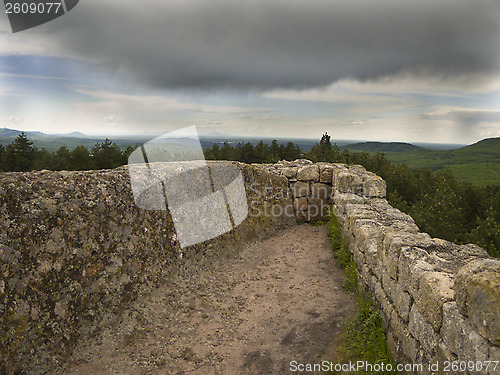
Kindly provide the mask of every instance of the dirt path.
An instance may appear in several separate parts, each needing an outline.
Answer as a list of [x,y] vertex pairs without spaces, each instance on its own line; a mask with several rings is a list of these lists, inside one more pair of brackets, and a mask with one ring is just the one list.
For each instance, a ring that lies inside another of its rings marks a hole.
[[326,237],[326,229],[305,224],[287,229],[266,240],[250,244],[235,258],[214,266],[213,270],[203,270],[195,277],[178,279],[175,285],[157,289],[153,294],[137,302],[120,317],[120,321],[104,329],[100,338],[91,342],[81,343],[75,351],[68,370],[69,374],[230,374],[289,374],[291,361],[302,363],[318,363],[322,360],[335,360],[335,341],[354,310],[354,302],[341,288],[342,274],[334,265],[331,248]]

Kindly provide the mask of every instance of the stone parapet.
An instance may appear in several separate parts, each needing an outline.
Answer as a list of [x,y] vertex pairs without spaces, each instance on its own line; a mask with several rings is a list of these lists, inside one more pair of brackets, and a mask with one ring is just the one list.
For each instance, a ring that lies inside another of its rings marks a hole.
[[0,373],[50,373],[68,356],[83,330],[88,332],[99,320],[111,318],[139,295],[147,293],[180,270],[187,272],[195,265],[236,250],[245,242],[296,222],[295,218],[306,220],[327,220],[332,207],[342,227],[357,265],[359,280],[372,294],[388,327],[388,345],[401,363],[427,363],[439,361],[500,361],[500,260],[490,258],[484,250],[474,244],[458,245],[422,233],[410,216],[390,206],[386,199],[386,184],[381,178],[359,166],[312,162],[307,159],[292,162],[252,165],[236,163],[241,168],[250,213],[243,223],[226,234],[181,250],[169,211],[146,211],[135,206],[127,167],[107,171],[3,173],[0,177]]
[[[344,164],[312,163],[302,160],[263,166],[270,172],[287,177],[291,196],[296,201],[295,210],[297,216],[306,220],[323,219],[326,215],[316,215],[316,205],[331,203],[335,214],[341,224],[357,265],[359,280],[369,290],[380,307],[383,318],[388,328],[388,343],[397,360],[403,363],[428,363],[440,361],[442,367],[445,361],[499,361],[500,346],[500,260],[490,258],[483,249],[473,244],[459,245],[421,233],[414,221],[410,216],[390,206],[386,200],[386,185],[384,180],[360,166],[349,166]],[[321,194],[322,203],[315,200],[319,195],[313,196],[320,186],[326,192],[331,191],[328,198]],[[500,373],[500,363],[495,371],[493,362],[487,373]],[[470,370],[471,374],[487,372]]]
[[232,163],[240,166],[249,202],[249,214],[242,224],[227,233],[208,241],[181,249],[169,211],[146,210],[138,208],[134,201],[127,167],[112,170],[61,172],[0,173],[0,374],[52,374],[61,368],[83,331],[90,336],[99,326],[99,321],[112,319],[138,296],[148,293],[161,284],[166,284],[178,272],[194,272],[196,264],[210,268],[210,262],[240,249],[242,244],[257,238],[270,235],[276,230],[296,223],[295,218],[284,210],[277,210],[271,215],[265,213],[267,207],[285,207],[293,204],[287,195],[268,193],[284,191],[288,188],[288,179],[242,163]]

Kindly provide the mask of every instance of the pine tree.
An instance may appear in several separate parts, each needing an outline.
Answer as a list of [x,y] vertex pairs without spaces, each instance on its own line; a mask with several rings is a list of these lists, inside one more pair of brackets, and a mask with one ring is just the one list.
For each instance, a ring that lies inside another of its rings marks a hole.
[[271,144],[270,148],[269,149],[269,155],[266,161],[268,162],[272,162],[274,163],[279,161],[280,159],[280,148],[278,144],[276,139],[274,139]]
[[106,138],[103,143],[98,143],[93,147],[92,151],[92,155],[95,165],[97,169],[108,169],[115,168],[121,164],[122,160],[122,154],[117,144]]
[[24,132],[23,132],[7,146],[5,153],[5,171],[28,171],[32,170],[34,161],[34,154],[35,148],[33,147],[33,143],[29,140]]
[[308,153],[306,157],[316,162],[322,161],[333,162],[339,160],[334,160],[335,157],[338,157],[338,148],[334,150],[331,143],[331,137],[325,132],[322,136],[319,144],[315,144]]
[[89,170],[94,168],[94,164],[89,152],[87,148],[81,145],[72,150],[70,154],[70,168],[73,170]]
[[1,172],[5,170],[5,148],[4,146],[0,144],[0,172]]
[[66,170],[70,169],[70,157],[71,155],[69,150],[67,146],[63,145],[57,150],[56,155],[56,165],[55,169],[60,170]]
[[288,142],[285,148],[284,149],[284,153],[283,157],[285,160],[292,161],[298,159],[300,156],[301,151],[299,146],[296,145],[292,142]]

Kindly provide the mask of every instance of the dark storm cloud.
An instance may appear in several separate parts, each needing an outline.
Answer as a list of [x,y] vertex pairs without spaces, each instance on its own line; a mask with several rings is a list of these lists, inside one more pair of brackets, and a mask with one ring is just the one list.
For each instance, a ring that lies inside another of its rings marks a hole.
[[49,24],[43,33],[49,38],[55,38],[64,49],[73,55],[101,63],[113,71],[120,71],[147,84],[159,87],[207,89],[224,87],[245,89],[298,88],[327,85],[341,78],[374,79],[404,70],[422,70],[441,75],[486,73],[496,69],[498,65],[500,15],[497,1],[426,0],[422,1],[351,1],[230,0],[190,1],[135,1],[87,0],[61,21]]

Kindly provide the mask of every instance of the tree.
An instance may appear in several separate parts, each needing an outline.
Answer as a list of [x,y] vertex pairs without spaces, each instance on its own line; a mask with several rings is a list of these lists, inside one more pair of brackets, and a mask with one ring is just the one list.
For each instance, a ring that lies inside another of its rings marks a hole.
[[222,148],[220,148],[220,154],[219,152],[220,160],[233,160],[234,151],[233,147],[230,146],[228,142],[224,142]]
[[10,171],[28,171],[32,170],[34,161],[34,153],[36,149],[33,147],[33,143],[29,140],[24,132],[23,132],[7,146],[5,153],[5,170]]
[[296,145],[292,142],[288,142],[286,146],[284,148],[284,152],[283,159],[290,161],[297,160],[300,156],[301,151],[300,147]]
[[55,170],[56,168],[56,157],[54,153],[50,152],[45,149],[40,149],[42,150],[35,150],[35,153],[33,167],[34,170],[40,170],[44,169],[49,170]]
[[122,163],[120,164],[124,165],[128,163],[128,159],[133,152],[140,146],[139,144],[135,144],[135,146],[133,146],[129,145],[122,153]]
[[[340,161],[340,156],[338,148],[335,144],[335,148],[332,147],[330,134],[329,136],[326,131],[322,136],[319,144],[315,144],[307,154],[306,157],[316,162],[323,161],[329,162]],[[344,157],[348,155],[341,155]]]
[[270,162],[274,163],[279,161],[280,159],[280,148],[278,144],[276,139],[274,139],[271,144],[269,150],[269,154],[267,158],[266,162]]
[[500,256],[500,224],[494,220],[494,212],[492,208],[487,210],[485,219],[476,219],[476,227],[467,234],[466,242],[476,243],[485,249],[489,254],[491,256],[499,258]]
[[204,150],[204,153],[205,159],[210,160],[219,160],[220,148],[215,142],[214,145]]
[[0,144],[0,172],[1,172],[5,170],[5,148],[4,146]]
[[255,162],[258,163],[264,163],[267,159],[270,152],[270,148],[268,144],[263,144],[265,143],[261,140],[255,147]]
[[92,149],[92,157],[94,161],[96,169],[111,169],[121,165],[122,161],[122,154],[117,144],[106,138],[103,143],[97,143]]
[[328,150],[332,147],[331,142],[331,138],[326,131],[322,136],[320,140],[320,146],[324,147],[327,151]]
[[70,168],[70,152],[67,146],[63,144],[57,151],[55,155],[56,162],[55,169],[58,170],[69,170]]
[[75,148],[70,154],[70,168],[73,170],[88,170],[94,168],[94,164],[91,156],[87,148],[82,145]]
[[249,142],[244,143],[240,144],[237,147],[237,160],[239,160],[245,163],[250,164],[250,163],[255,162],[256,157],[255,152],[253,145]]

